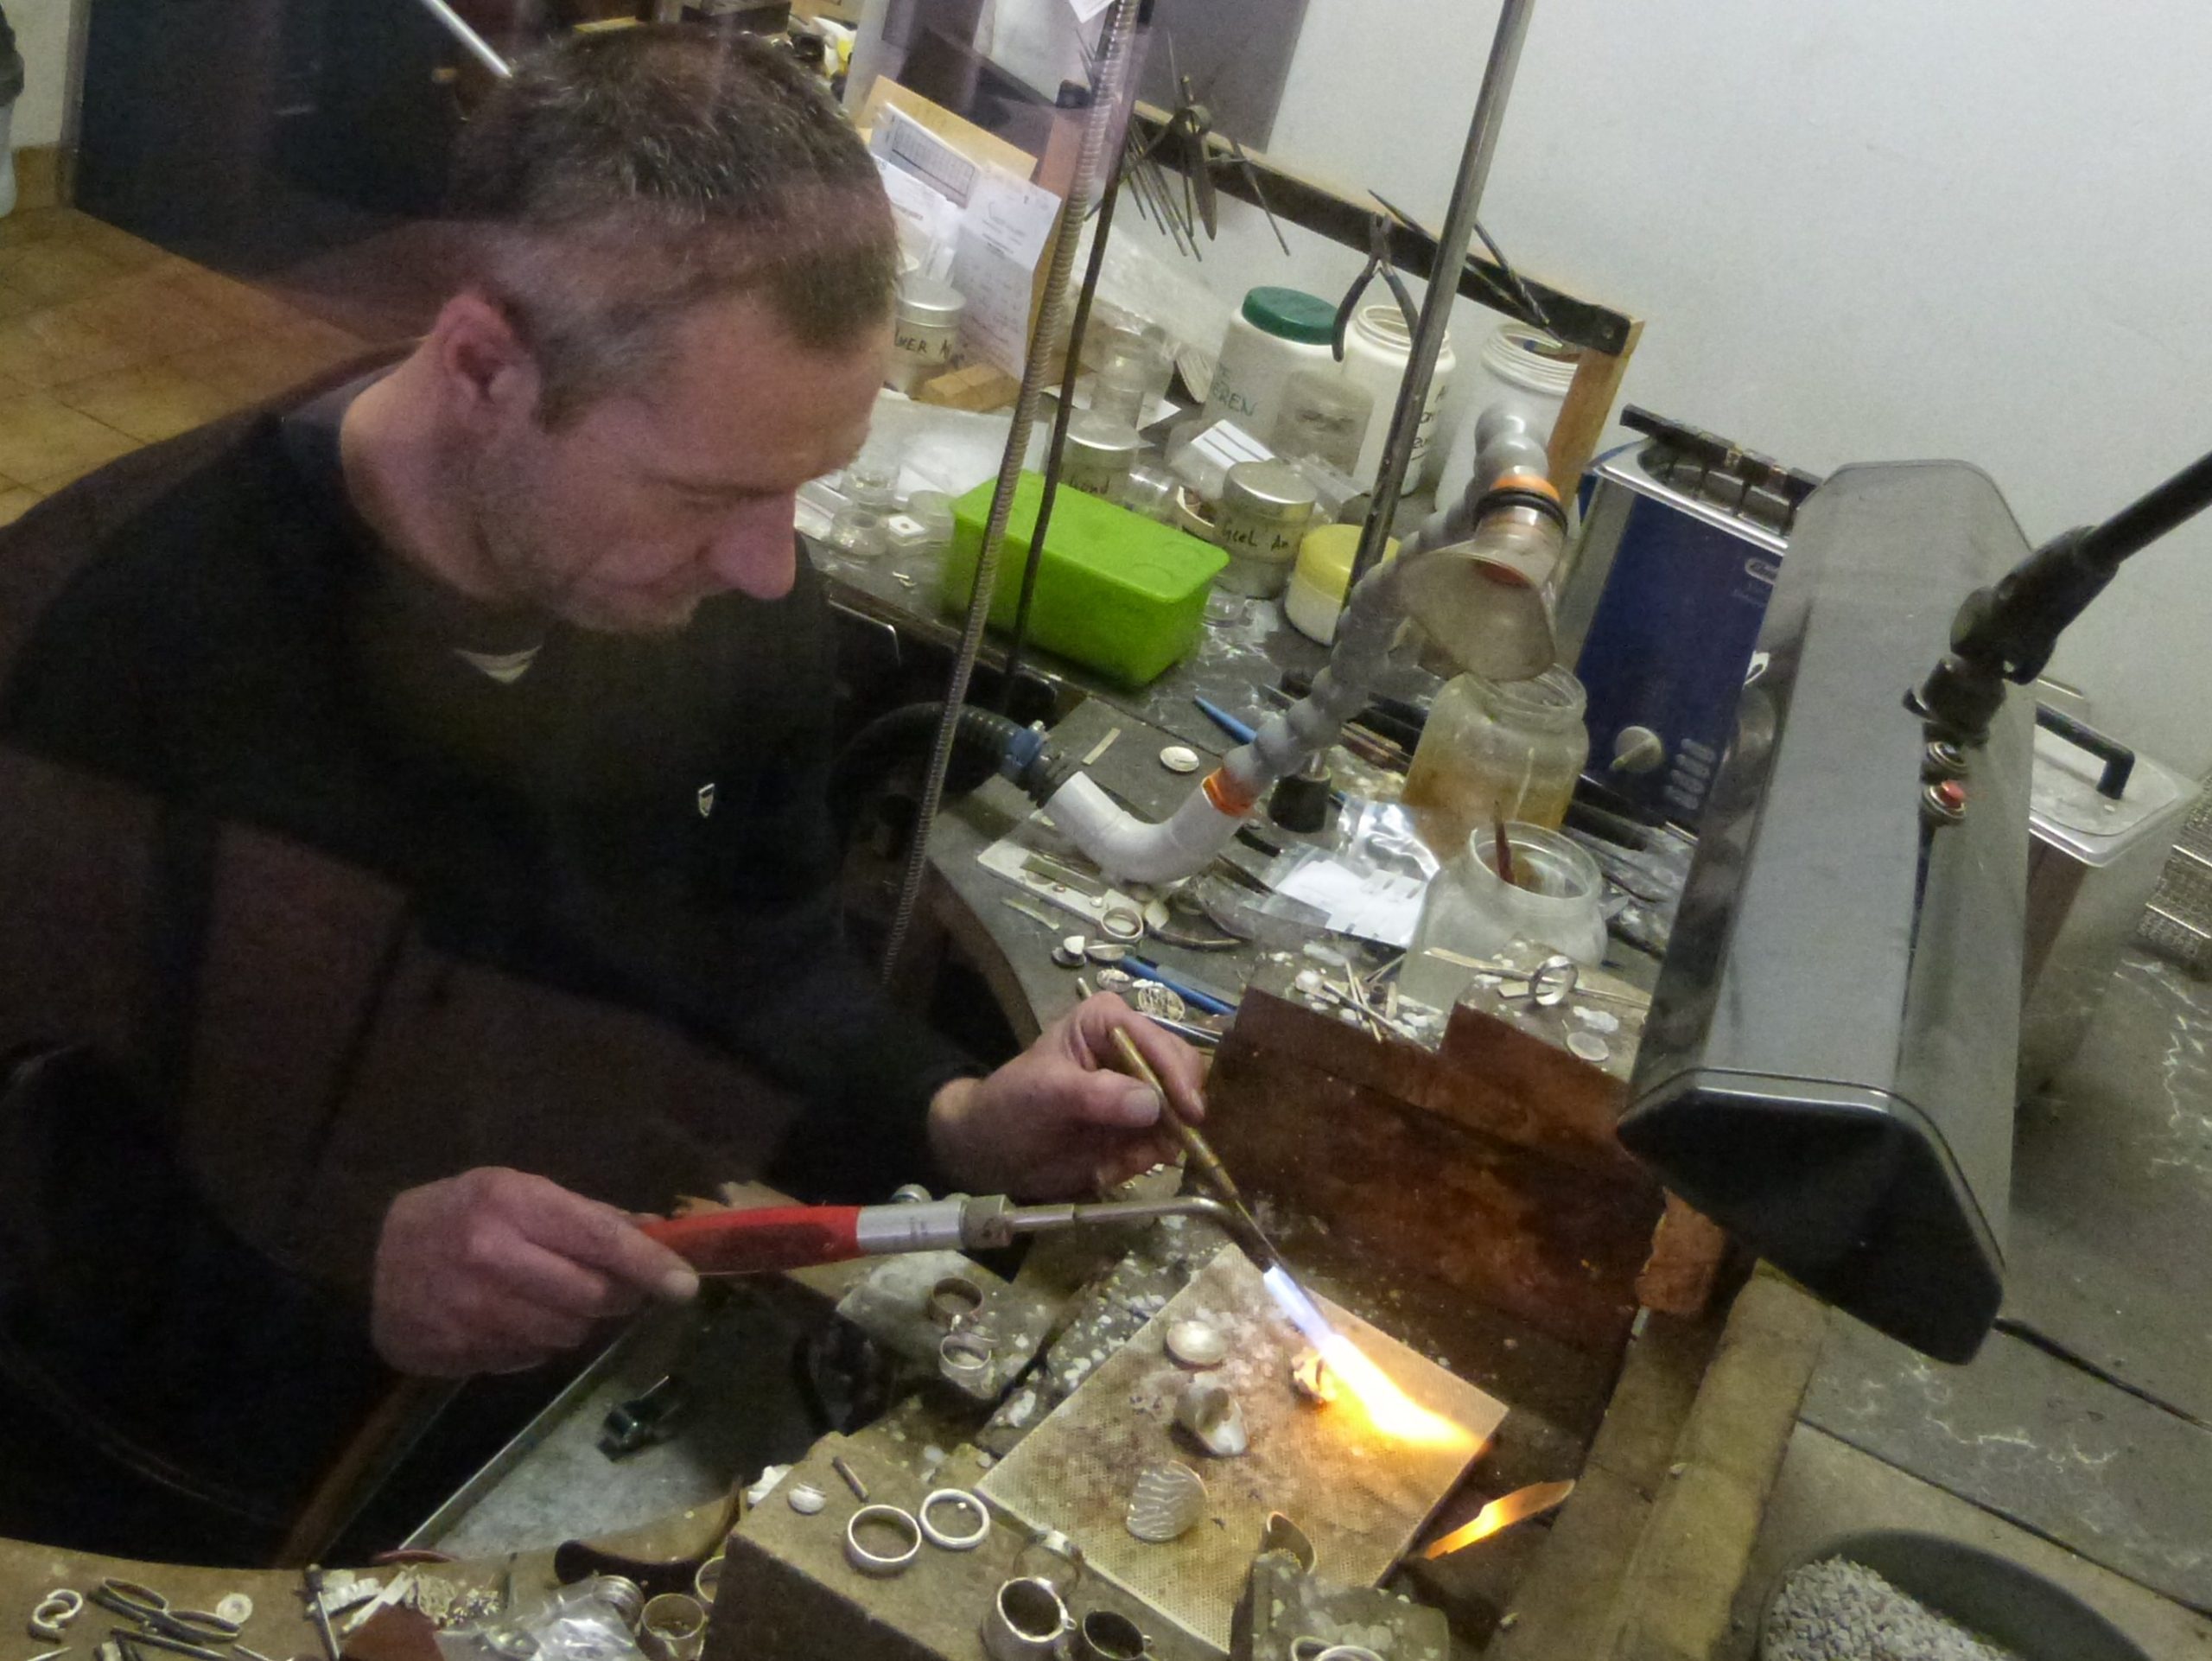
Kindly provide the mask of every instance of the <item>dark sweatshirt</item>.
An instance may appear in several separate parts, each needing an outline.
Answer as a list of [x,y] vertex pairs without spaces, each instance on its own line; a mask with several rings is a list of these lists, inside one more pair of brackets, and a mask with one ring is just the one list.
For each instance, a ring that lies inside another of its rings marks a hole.
[[38,620],[0,696],[0,735],[49,757],[113,774],[196,808],[292,836],[401,885],[431,943],[456,955],[662,1017],[750,1062],[808,1104],[772,1174],[811,1197],[880,1198],[899,1181],[930,1175],[923,1120],[930,1094],[969,1066],[965,1057],[885,1000],[841,939],[836,852],[823,807],[833,691],[830,614],[818,577],[802,554],[792,592],[773,602],[731,595],[706,601],[680,633],[645,637],[599,633],[471,603],[381,549],[343,493],[334,440],[341,393],[287,417],[251,417],[181,483],[114,531]]

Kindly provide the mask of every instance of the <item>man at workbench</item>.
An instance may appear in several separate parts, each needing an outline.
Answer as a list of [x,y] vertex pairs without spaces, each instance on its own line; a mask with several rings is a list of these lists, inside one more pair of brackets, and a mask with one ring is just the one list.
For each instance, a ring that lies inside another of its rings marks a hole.
[[[883,376],[898,264],[893,223],[870,159],[839,112],[791,66],[756,44],[683,29],[634,29],[572,41],[523,65],[468,124],[454,191],[467,274],[424,339],[395,367],[185,440],[191,464],[117,525],[121,475],[95,474],[22,520],[0,558],[108,520],[8,669],[0,724],[10,744],[150,791],[169,811],[279,832],[397,886],[425,939],[457,959],[649,1015],[741,1060],[803,1105],[771,1176],[808,1197],[882,1198],[903,1181],[1055,1198],[1124,1178],[1172,1151],[1153,1091],[1106,1068],[1113,1027],[1127,1024],[1187,1111],[1199,1079],[1195,1055],[1108,997],[1091,1000],[992,1073],[885,1001],[840,939],[836,850],[822,802],[833,689],[827,604],[792,533],[795,489],[857,453]],[[361,1297],[376,1356],[401,1374],[452,1376],[531,1367],[650,1298],[689,1296],[696,1277],[609,1200],[644,1206],[637,1175],[610,1169],[599,1195],[467,1159],[379,1200],[372,1238],[349,1238],[341,1206],[302,1258]],[[649,1112],[625,1092],[597,1107],[608,1120]]]

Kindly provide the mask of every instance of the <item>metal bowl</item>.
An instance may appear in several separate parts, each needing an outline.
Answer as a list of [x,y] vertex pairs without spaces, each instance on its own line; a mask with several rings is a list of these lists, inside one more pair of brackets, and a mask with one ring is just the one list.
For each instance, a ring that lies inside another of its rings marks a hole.
[[[1875,1531],[1842,1537],[1793,1565],[1789,1573],[1804,1564],[1840,1557],[1871,1569],[1930,1610],[2030,1661],[2152,1661],[2145,1652],[2090,1607],[2049,1579],[2005,1557],[1943,1536],[1908,1531]],[[1767,1619],[1787,1572],[1769,1593],[1761,1613],[1759,1656],[1764,1659]]]

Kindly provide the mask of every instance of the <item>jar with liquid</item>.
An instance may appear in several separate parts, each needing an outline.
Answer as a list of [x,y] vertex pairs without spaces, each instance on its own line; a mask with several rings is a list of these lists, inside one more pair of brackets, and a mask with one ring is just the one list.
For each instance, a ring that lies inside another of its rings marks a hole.
[[1592,968],[1602,961],[1606,944],[1602,875],[1587,851],[1554,830],[1510,822],[1503,827],[1513,869],[1510,883],[1499,875],[1495,824],[1479,825],[1430,881],[1398,983],[1404,996],[1449,1011],[1480,971],[1479,962],[1494,958],[1516,940],[1527,940]]
[[1498,684],[1469,673],[1454,678],[1438,694],[1409,767],[1403,799],[1425,843],[1442,858],[1453,857],[1475,830],[1502,818],[1554,829],[1562,824],[1573,786],[1588,756],[1584,689],[1570,671],[1554,665],[1533,679]]

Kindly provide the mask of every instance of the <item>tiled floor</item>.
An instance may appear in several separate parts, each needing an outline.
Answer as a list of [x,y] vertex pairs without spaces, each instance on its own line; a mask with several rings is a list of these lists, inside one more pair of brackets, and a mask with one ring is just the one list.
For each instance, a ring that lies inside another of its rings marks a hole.
[[127,451],[168,438],[294,385],[371,344],[261,290],[205,269],[73,209],[26,210],[0,220],[0,524],[11,521],[43,496]]

